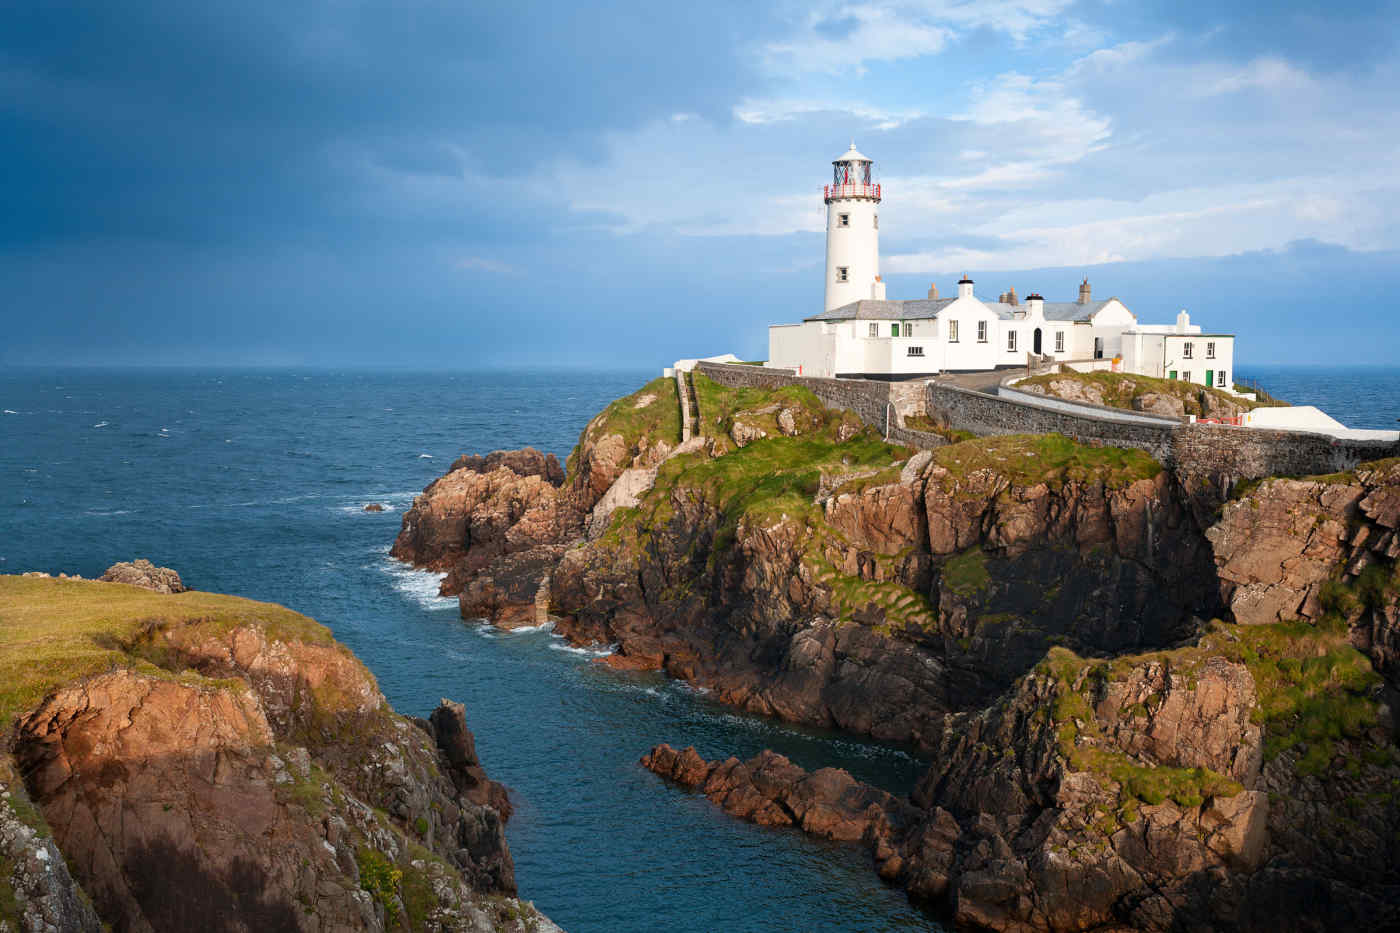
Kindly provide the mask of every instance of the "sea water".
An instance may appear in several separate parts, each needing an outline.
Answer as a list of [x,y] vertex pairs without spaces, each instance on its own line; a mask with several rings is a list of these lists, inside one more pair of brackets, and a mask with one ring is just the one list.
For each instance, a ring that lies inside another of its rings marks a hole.
[[[407,568],[386,555],[412,498],[462,453],[532,445],[565,457],[590,417],[611,400],[635,389],[657,372],[425,374],[310,371],[12,371],[0,372],[0,573],[39,570],[96,576],[115,561],[143,557],[178,570],[190,587],[280,602],[323,622],[368,665],[398,712],[425,716],[443,696],[463,702],[487,772],[510,787],[516,811],[507,828],[521,894],[570,931],[896,930],[936,928],[932,921],[876,876],[866,850],[735,821],[698,795],[669,785],[637,764],[653,744],[694,745],[708,758],[776,749],[808,769],[835,765],[893,792],[908,792],[922,766],[907,750],[740,713],[661,675],[612,672],[545,630],[508,633],[460,620],[455,600],[437,597],[437,576]],[[362,511],[370,501],[385,505],[383,514]]]

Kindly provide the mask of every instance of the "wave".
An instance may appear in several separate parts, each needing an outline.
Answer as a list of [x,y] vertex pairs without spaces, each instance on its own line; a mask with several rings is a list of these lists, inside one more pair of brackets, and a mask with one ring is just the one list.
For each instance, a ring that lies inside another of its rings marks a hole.
[[583,657],[594,658],[607,657],[615,652],[617,644],[598,647],[575,647],[562,641],[562,636],[558,636],[561,640],[552,642],[548,645],[549,649],[568,653]]
[[109,422],[104,420],[97,423],[92,426],[94,428],[103,428],[109,426]]
[[439,593],[441,583],[447,574],[417,569],[389,557],[386,553],[378,567],[390,576],[393,587],[405,596],[427,610],[438,611],[458,608],[458,601],[456,597],[443,597]]
[[417,457],[420,459],[434,459],[432,454],[422,453]]
[[88,509],[85,514],[98,517],[105,517],[132,514],[132,510],[126,509],[103,510],[98,509]]
[[554,620],[550,620],[533,626],[522,626],[509,629],[500,629],[503,633],[512,635],[521,634],[527,634],[543,632],[552,632],[555,624]]
[[2,414],[19,414],[16,410],[4,409]]

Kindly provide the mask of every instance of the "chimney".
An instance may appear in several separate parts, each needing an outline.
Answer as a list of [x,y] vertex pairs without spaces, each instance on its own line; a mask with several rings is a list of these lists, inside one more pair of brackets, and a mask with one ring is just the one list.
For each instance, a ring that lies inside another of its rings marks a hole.
[[880,275],[877,274],[872,285],[871,298],[874,300],[880,300],[882,301],[886,299],[886,285],[883,281]]
[[928,290],[928,300],[938,300],[938,290],[936,284],[931,283]]
[[1027,310],[1029,315],[1043,315],[1043,299],[1040,294],[1033,292],[1027,296]]
[[958,298],[973,298],[973,280],[965,273],[958,283]]
[[1015,306],[1019,305],[1019,300],[1013,287],[1011,287],[1006,296],[1006,303]]
[[1176,320],[1176,332],[1183,334],[1189,332],[1190,324],[1190,320],[1188,312],[1183,308],[1178,314]]
[[1078,300],[1078,304],[1083,305],[1088,304],[1091,300],[1091,287],[1086,276],[1079,288]]

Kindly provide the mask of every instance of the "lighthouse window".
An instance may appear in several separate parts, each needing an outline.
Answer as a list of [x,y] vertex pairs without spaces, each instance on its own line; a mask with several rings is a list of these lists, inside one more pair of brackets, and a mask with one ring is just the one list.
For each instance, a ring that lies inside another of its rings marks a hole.
[[874,222],[874,229],[878,229],[879,224],[878,223],[878,214],[875,214],[873,218]]
[[836,282],[847,282],[849,278],[849,271],[848,267],[838,267],[836,271]]
[[838,216],[838,226],[843,227],[849,227],[850,215],[847,213],[840,213]]

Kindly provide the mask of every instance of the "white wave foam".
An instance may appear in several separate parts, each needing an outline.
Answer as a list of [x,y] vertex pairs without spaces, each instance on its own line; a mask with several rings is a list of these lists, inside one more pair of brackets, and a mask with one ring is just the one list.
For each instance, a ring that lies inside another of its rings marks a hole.
[[568,653],[583,657],[596,658],[606,657],[614,653],[617,645],[610,645],[598,647],[577,647],[569,645],[561,641],[554,641],[547,646],[551,649]]
[[513,635],[520,634],[526,634],[552,631],[555,624],[554,620],[550,620],[533,626],[523,626],[510,629],[501,629],[504,633]]
[[433,455],[425,453],[421,453],[419,456],[419,459],[433,459]]
[[440,585],[446,574],[417,569],[386,556],[380,564],[380,568],[391,577],[392,585],[402,594],[426,609],[435,611],[458,608],[458,600],[454,597],[446,597],[439,595]]
[[18,414],[18,412],[13,410],[8,409],[4,409],[3,412],[5,414]]
[[109,426],[109,422],[104,420],[97,423],[92,426],[94,428],[103,428]]

